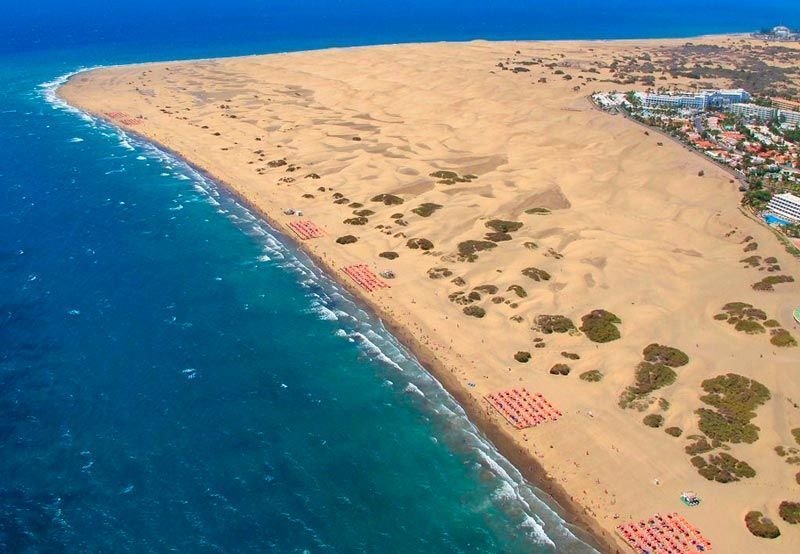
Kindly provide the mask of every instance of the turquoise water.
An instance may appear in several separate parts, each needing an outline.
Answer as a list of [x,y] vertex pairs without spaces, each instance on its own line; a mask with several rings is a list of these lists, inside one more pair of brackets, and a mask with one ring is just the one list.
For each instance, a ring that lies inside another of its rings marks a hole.
[[785,226],[790,225],[790,222],[773,214],[765,214],[763,217],[765,222],[769,225],[778,225]]
[[0,23],[0,458],[0,552],[588,552],[592,551],[468,422],[459,406],[382,327],[277,234],[180,161],[60,105],[52,95],[60,76],[90,65],[300,49],[334,45],[443,39],[662,36],[744,30],[770,23],[800,21],[798,5],[769,1],[760,4],[757,23],[749,11],[710,5],[713,18],[687,17],[683,0],[642,15],[634,3],[614,0],[598,11],[585,2],[561,4],[452,2],[366,3],[354,1],[278,3],[252,0],[173,2],[164,7],[152,0],[122,5],[86,0],[68,3],[47,2],[6,5]]

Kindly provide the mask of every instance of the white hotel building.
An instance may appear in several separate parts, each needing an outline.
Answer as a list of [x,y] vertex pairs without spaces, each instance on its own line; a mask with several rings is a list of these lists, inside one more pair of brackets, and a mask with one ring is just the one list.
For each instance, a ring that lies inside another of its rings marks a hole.
[[776,108],[747,103],[734,103],[729,107],[730,112],[738,116],[748,119],[755,119],[766,122],[776,119],[778,112]]
[[747,103],[734,103],[729,106],[729,111],[734,114],[749,120],[758,120],[763,122],[767,122],[778,119],[788,127],[795,127],[800,126],[800,112],[780,109]]
[[800,126],[800,112],[780,109],[778,112],[778,115],[783,124],[787,125],[789,127],[796,127]]
[[778,194],[773,196],[768,205],[768,211],[781,218],[794,223],[800,223],[800,197],[794,195],[789,193]]
[[751,97],[749,93],[742,89],[725,89],[721,90],[706,90],[696,93],[653,94],[643,93],[635,93],[645,109],[686,109],[696,111],[702,111],[712,107],[721,108],[727,107],[735,103],[747,103]]

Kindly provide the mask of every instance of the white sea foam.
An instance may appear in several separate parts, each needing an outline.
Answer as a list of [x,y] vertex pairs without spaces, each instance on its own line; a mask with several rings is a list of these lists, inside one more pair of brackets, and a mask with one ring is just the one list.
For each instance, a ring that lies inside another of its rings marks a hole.
[[404,371],[403,368],[390,358],[375,344],[371,341],[363,334],[359,332],[355,332],[350,336],[359,343],[364,351],[373,358],[386,364],[400,371]]
[[68,141],[71,143],[79,143],[84,141],[84,139],[79,137],[73,137]]
[[426,397],[425,396],[424,392],[417,387],[417,386],[412,383],[408,383],[406,387],[404,388],[404,392],[418,395],[422,397]]
[[311,310],[318,315],[321,320],[332,321],[338,320],[338,318],[334,312],[325,306],[320,304],[312,307]]
[[545,544],[551,547],[555,548],[555,544],[546,533],[542,524],[542,523],[532,516],[526,515],[520,526],[521,527],[529,531],[535,541],[541,544]]

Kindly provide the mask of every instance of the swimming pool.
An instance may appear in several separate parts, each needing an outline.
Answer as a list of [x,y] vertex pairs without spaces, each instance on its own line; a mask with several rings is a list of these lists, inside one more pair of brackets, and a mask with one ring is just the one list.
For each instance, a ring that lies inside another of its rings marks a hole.
[[769,225],[779,225],[786,226],[791,224],[790,222],[773,214],[765,214],[763,217],[765,222]]

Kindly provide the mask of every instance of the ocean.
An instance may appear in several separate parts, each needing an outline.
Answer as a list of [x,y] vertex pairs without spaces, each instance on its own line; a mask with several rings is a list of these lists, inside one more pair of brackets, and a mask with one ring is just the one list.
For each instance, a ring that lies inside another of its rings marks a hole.
[[281,2],[249,0],[112,3],[86,0],[6,5],[0,27],[0,542],[1,552],[593,552],[582,532],[563,522],[557,507],[513,468],[469,421],[455,401],[376,320],[276,232],[178,159],[60,104],[53,91],[69,72],[98,65],[297,50],[334,46],[437,40],[675,36],[747,31],[779,23],[800,27],[800,7],[793,1],[763,1],[754,15],[745,2],[681,0],[643,10],[633,1],[541,3],[532,1],[367,3],[356,0]]

